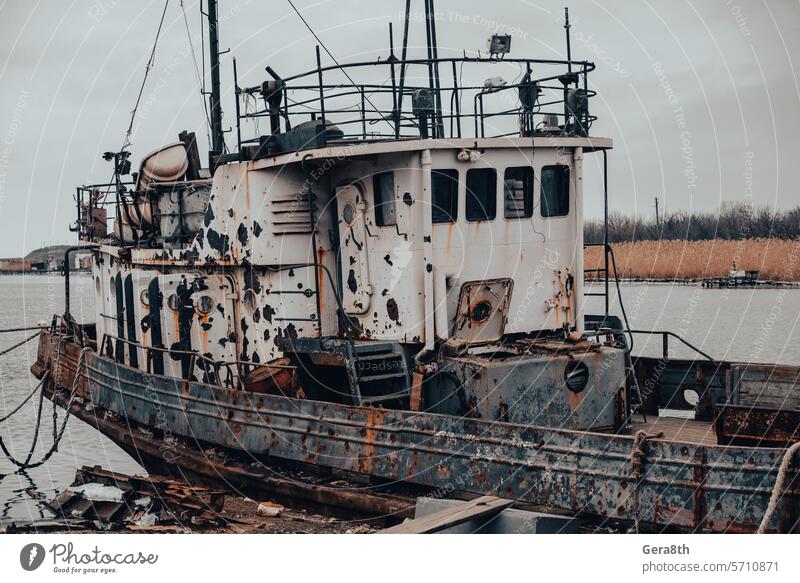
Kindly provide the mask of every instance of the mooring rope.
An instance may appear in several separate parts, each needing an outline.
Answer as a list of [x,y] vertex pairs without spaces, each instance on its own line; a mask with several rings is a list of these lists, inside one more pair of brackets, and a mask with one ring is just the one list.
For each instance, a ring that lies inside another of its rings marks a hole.
[[656,434],[649,434],[643,430],[639,430],[635,435],[631,456],[631,465],[634,482],[632,490],[632,510],[634,522],[634,531],[637,535],[640,531],[639,504],[639,487],[643,477],[644,459],[647,455],[645,449],[645,445],[648,440],[663,437],[663,431]]
[[4,356],[4,355],[21,346],[25,344],[31,340],[39,336],[39,331],[37,333],[4,350],[0,352],[0,356]]
[[45,325],[39,326],[33,326],[12,328],[4,329],[0,329],[0,333],[26,332],[28,331],[48,329],[51,326]]
[[[39,427],[41,419],[41,400],[44,394],[44,383],[40,382],[42,388],[40,400],[40,405],[33,442],[28,456],[24,462],[21,462],[13,456],[6,446],[1,436],[0,439],[0,448],[7,458],[11,462],[19,468],[15,473],[25,470],[38,467],[47,462],[54,453],[58,450],[58,446],[64,434],[70,416],[69,412],[75,398],[79,381],[81,374],[81,369],[85,364],[85,353],[92,349],[89,347],[85,347],[81,350],[69,398],[65,406],[66,413],[58,433],[53,433],[53,443],[49,450],[38,462],[30,463],[30,459],[38,439]],[[56,383],[54,383],[54,390],[53,399],[55,399]],[[5,477],[0,474],[0,478]]]
[[[22,402],[9,413],[0,418],[0,423],[2,423],[11,417],[23,407],[43,385],[44,382],[48,375],[48,371],[45,371],[45,373],[40,381],[30,394],[28,394]],[[0,352],[0,357],[25,344],[34,338],[39,337],[39,331],[37,333],[14,345]],[[0,330],[0,332],[4,332],[4,330]]]
[[22,402],[9,413],[0,419],[0,424],[10,418],[26,404],[43,384],[49,375],[49,371],[45,371],[44,375],[33,391],[28,394]]
[[776,509],[782,494],[784,481],[793,457],[800,449],[800,442],[796,442],[790,447],[786,451],[781,461],[776,479],[765,514],[756,532],[757,534],[761,534],[765,533],[767,527]]

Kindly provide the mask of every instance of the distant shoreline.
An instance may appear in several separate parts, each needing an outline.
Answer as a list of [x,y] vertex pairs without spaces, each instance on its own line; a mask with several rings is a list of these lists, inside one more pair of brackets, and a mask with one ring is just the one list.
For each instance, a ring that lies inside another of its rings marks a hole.
[[[800,282],[800,242],[790,239],[762,239],[687,241],[681,240],[639,241],[632,243],[615,243],[611,245],[616,259],[618,274],[622,280],[644,280],[680,283],[727,276],[735,264],[738,270],[757,271],[757,279],[780,283]],[[598,269],[603,267],[603,247],[588,247],[585,256],[585,270]]]
[[[44,271],[36,270],[19,271],[17,270],[0,270],[0,276],[28,275],[45,276],[56,276],[63,277],[64,274],[63,270]],[[92,270],[88,269],[71,269],[69,274],[90,274]]]

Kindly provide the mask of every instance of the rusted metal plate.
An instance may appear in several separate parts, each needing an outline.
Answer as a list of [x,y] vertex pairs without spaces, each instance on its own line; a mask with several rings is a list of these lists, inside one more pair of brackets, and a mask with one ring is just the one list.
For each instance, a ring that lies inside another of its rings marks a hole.
[[[321,506],[336,512],[346,511],[348,516],[355,514],[376,517],[388,521],[414,516],[415,499],[400,495],[369,491],[362,488],[344,488],[337,485],[302,481],[283,469],[279,478],[272,467],[253,462],[253,458],[246,452],[241,452],[241,459],[226,457],[224,461],[210,457],[201,447],[190,447],[177,441],[157,437],[150,432],[138,430],[139,425],[131,419],[122,424],[111,415],[100,415],[98,408],[90,408],[88,404],[74,403],[69,409],[73,415],[96,428],[119,445],[148,470],[179,476],[182,480],[191,477],[203,483],[214,483],[287,501],[316,509]],[[62,394],[50,395],[59,405],[66,406],[66,400]],[[111,480],[117,480],[120,475],[107,472]],[[93,475],[99,475],[104,471],[93,468]]]
[[800,409],[800,367],[783,365],[733,364],[730,371],[730,391],[729,402],[736,404],[749,405],[762,408],[783,409]]
[[[438,372],[426,383],[424,409],[436,413],[467,416],[487,421],[497,421],[580,430],[615,431],[622,423],[621,406],[616,406],[623,392],[625,383],[624,352],[618,349],[604,347],[586,351],[575,351],[566,355],[541,355],[537,353],[497,357],[493,353],[440,358]],[[571,369],[584,376],[582,382],[571,387],[567,382]]]
[[716,408],[715,428],[719,444],[760,445],[778,447],[786,446],[800,440],[800,410],[783,410],[759,408],[743,405],[724,405]]
[[[91,353],[87,355],[90,394],[95,406],[177,436],[240,450],[440,488],[500,496],[550,508],[631,521],[638,506],[638,519],[657,528],[738,532],[754,532],[764,514],[783,451],[775,448],[720,447],[651,438],[642,444],[641,477],[637,482],[632,471],[633,436],[554,429],[434,414],[344,406],[331,403],[253,394],[146,374]],[[800,495],[793,468],[787,478],[788,487],[770,528],[777,531],[788,528],[781,518],[794,516]]]

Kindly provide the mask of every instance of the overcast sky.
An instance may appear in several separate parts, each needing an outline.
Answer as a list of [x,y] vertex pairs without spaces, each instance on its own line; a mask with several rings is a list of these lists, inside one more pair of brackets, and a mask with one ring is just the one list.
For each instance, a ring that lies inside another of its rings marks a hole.
[[[724,201],[748,201],[783,209],[799,204],[800,153],[800,62],[800,2],[727,0],[591,1],[570,1],[574,58],[597,62],[589,85],[598,92],[590,107],[599,118],[591,133],[614,138],[615,148],[610,158],[611,209],[652,216],[654,196],[658,195],[668,210],[715,210]],[[75,241],[67,229],[75,214],[72,196],[76,185],[109,180],[110,169],[101,153],[121,147],[164,4],[163,0],[142,1],[96,0],[0,0],[0,256],[19,255],[46,243]],[[226,128],[233,124],[231,57],[236,56],[242,85],[256,85],[266,78],[266,64],[286,75],[313,67],[315,41],[286,1],[220,0],[221,49],[231,49],[222,62]],[[436,0],[440,56],[482,51],[491,32],[512,32],[512,57],[564,58],[563,2],[512,0]],[[142,155],[174,140],[182,129],[196,130],[205,150],[204,113],[179,0],[170,1],[154,65],[145,88],[132,141],[134,167]],[[387,23],[394,21],[397,46],[401,41],[403,0],[295,0],[295,4],[339,61],[387,57]],[[597,159],[586,161],[586,216],[599,216],[603,210]],[[199,0],[183,0],[196,52],[200,52]],[[423,26],[415,19],[411,55],[422,56]],[[424,2],[413,0],[413,8],[420,12]]]

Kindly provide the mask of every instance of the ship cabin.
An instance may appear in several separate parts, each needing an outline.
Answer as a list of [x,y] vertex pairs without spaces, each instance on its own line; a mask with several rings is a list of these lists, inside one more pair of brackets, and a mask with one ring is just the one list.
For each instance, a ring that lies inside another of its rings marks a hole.
[[[194,135],[184,131],[176,142],[145,156],[132,176],[127,151],[106,155],[116,168],[114,184],[79,187],[77,231],[95,246],[96,326],[80,328],[103,355],[127,366],[184,382],[210,383],[238,391],[262,392],[376,408],[400,408],[510,422],[611,431],[622,427],[629,412],[625,352],[616,338],[595,342],[596,333],[584,331],[583,157],[611,149],[611,140],[591,136],[589,62],[477,57],[400,60],[392,55],[385,61],[327,66],[284,79],[268,67],[270,79],[255,87],[237,87],[236,146],[213,150],[204,169]],[[439,69],[452,71],[452,80],[440,78]]]

